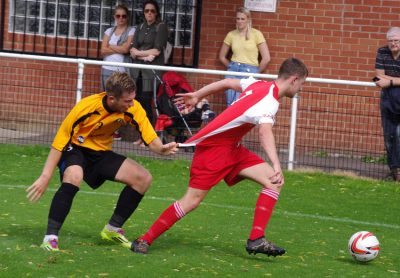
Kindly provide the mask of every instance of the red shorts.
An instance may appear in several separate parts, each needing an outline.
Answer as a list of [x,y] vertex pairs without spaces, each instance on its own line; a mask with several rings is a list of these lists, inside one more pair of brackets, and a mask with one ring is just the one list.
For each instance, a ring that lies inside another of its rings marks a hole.
[[230,187],[243,179],[242,177],[238,176],[239,172],[252,166],[265,162],[264,160],[241,145],[238,146],[217,146],[219,147],[196,146],[196,150],[194,154],[190,172],[190,176],[189,187],[204,190],[210,190],[215,185],[223,179]]

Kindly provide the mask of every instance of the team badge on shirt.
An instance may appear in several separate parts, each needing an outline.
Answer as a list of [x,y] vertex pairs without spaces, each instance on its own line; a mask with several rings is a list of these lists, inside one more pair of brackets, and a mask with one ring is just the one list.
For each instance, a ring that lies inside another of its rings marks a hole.
[[78,139],[78,142],[82,144],[84,141],[85,140],[83,136],[78,136],[77,141]]

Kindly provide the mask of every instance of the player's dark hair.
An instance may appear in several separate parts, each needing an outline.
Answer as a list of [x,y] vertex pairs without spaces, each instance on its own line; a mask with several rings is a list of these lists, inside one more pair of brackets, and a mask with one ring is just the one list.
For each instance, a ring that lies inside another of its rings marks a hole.
[[136,90],[136,85],[133,79],[125,72],[114,72],[106,81],[105,92],[106,90],[107,95],[109,95],[113,96],[118,99],[121,97],[124,92],[131,92]]
[[299,77],[300,78],[306,78],[308,75],[308,70],[305,64],[300,60],[296,58],[292,57],[287,59],[281,64],[278,75],[278,78],[287,79],[295,75]]

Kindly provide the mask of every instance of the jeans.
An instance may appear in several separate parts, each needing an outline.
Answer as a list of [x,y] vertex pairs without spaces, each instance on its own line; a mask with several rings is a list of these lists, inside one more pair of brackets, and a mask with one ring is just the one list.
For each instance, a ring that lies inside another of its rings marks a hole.
[[[259,68],[256,66],[254,66],[246,64],[234,62],[230,62],[228,66],[228,71],[240,72],[253,73],[259,73]],[[225,92],[227,106],[229,106],[239,97],[240,93],[231,89],[230,89]],[[244,77],[242,76],[230,76],[228,75],[224,77],[226,78],[230,78],[241,79]]]
[[400,114],[396,114],[392,112],[384,106],[383,106],[381,101],[381,119],[384,137],[384,142],[387,155],[387,159],[388,165],[391,170],[398,168],[400,168]]

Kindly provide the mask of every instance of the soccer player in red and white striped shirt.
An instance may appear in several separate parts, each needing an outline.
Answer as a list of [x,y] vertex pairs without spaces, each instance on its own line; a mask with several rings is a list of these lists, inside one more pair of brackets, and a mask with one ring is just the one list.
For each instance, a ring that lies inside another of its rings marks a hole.
[[[247,242],[246,249],[249,254],[263,253],[269,256],[283,255],[286,251],[269,241],[265,238],[265,230],[284,183],[284,179],[276,148],[272,129],[279,106],[279,98],[284,97],[292,98],[300,91],[309,72],[303,62],[295,58],[289,58],[282,63],[277,79],[272,82],[260,81],[252,78],[242,79],[226,79],[212,83],[195,92],[182,95],[177,100],[177,104],[185,104],[189,109],[207,95],[231,89],[242,92],[239,98],[223,112],[195,135],[180,146],[196,146],[195,152],[190,170],[190,179],[187,191],[183,197],[169,206],[152,225],[146,233],[132,243],[132,251],[139,253],[147,253],[149,247],[154,240],[187,214],[196,208],[206,196],[211,188],[223,179],[231,187],[243,179],[249,179],[261,185],[262,188],[256,204],[252,228]],[[269,158],[271,165],[241,145],[241,138],[256,126],[258,126],[260,144]]]

